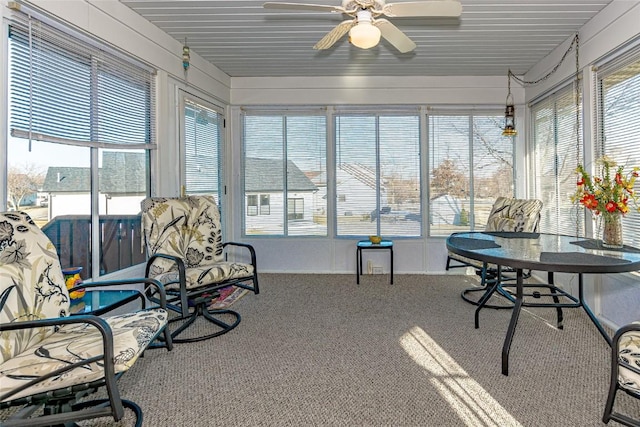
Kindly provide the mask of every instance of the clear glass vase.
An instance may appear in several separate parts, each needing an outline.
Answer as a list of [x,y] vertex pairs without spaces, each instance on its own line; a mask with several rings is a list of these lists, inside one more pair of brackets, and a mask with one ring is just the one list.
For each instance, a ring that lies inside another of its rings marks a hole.
[[613,213],[605,213],[602,217],[602,234],[601,238],[603,247],[610,248],[623,248],[622,216],[620,212]]

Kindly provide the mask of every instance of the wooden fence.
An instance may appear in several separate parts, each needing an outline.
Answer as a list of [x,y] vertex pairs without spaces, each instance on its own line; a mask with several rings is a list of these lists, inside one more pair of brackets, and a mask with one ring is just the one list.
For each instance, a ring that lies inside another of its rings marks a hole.
[[[141,219],[139,215],[104,215],[99,217],[100,255],[100,275],[105,274],[125,268],[145,261],[145,255],[141,250]],[[59,256],[62,268],[73,267],[83,267],[81,275],[85,279],[91,277],[92,268],[91,257],[91,219],[89,215],[62,215],[54,218],[41,228],[54,244]]]

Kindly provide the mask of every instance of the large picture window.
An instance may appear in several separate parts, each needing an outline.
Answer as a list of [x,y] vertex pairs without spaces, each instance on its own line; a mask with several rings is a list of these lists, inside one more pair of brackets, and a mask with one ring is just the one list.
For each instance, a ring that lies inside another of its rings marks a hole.
[[429,223],[431,236],[448,236],[451,232],[483,230],[492,206],[498,196],[513,197],[514,192],[513,171],[514,150],[512,137],[503,137],[500,127],[503,117],[495,112],[435,112],[428,115],[429,171],[430,175],[429,188]]
[[326,212],[327,208],[326,137],[326,117],[324,113],[279,113],[259,111],[248,111],[243,115],[244,151],[244,191],[247,207],[244,219],[244,231],[246,235],[326,236],[327,232]]
[[14,12],[11,17],[8,49],[9,91],[8,180],[9,208],[26,210],[55,244],[63,267],[83,266],[83,279],[108,273],[145,261],[140,249],[140,201],[149,194],[150,168],[149,152],[155,147],[155,102],[154,71],[109,51],[106,47],[91,43],[20,13]]
[[364,113],[360,114],[340,114],[335,116],[336,165],[335,172],[336,214],[337,236],[364,236],[368,235],[401,236],[421,236],[422,213],[421,209],[420,140],[419,115],[415,113],[399,113],[389,114]]
[[571,84],[537,101],[531,108],[531,118],[532,116],[535,181],[533,179],[534,193],[543,203],[540,227],[542,232],[576,235],[584,235],[584,213],[570,200],[576,189],[576,168],[583,160],[576,158],[579,154],[579,123],[576,117],[575,87]]
[[[625,165],[627,172],[633,166],[640,166],[640,49],[635,49],[620,57],[599,67],[596,76],[596,107],[597,144],[596,151],[598,156],[606,155],[612,158],[620,165]],[[634,246],[640,246],[640,214],[631,209],[623,220],[623,233],[624,243]],[[640,181],[637,181],[634,189],[636,194],[640,194]]]

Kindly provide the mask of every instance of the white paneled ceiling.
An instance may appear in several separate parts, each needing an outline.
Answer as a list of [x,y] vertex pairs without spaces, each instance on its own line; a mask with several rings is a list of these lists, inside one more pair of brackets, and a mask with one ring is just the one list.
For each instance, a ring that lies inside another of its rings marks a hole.
[[[345,36],[330,49],[323,51],[313,50],[314,44],[347,16],[340,14],[312,11],[265,10],[261,0],[119,0],[180,42],[186,40],[191,49],[232,77],[273,76],[401,76],[424,75],[476,76],[505,75],[510,67],[515,74],[523,74],[568,38],[613,0],[461,0],[463,10],[460,18],[388,18],[418,45],[413,52],[400,54],[384,40],[372,49],[362,50],[350,44]],[[341,4],[341,0],[281,0],[287,2],[309,3],[333,6]],[[388,1],[402,4],[402,0]]]

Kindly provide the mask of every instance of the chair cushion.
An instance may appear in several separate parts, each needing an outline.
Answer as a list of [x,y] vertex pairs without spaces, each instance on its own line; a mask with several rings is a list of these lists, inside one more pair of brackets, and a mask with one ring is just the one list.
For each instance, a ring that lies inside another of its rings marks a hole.
[[[619,342],[618,350],[619,352],[619,359],[630,365],[640,369],[640,330],[632,330],[625,333]],[[640,375],[620,365],[618,376],[618,382],[621,387],[635,392],[640,394]],[[634,322],[638,327],[640,329],[640,322]]]
[[[254,267],[250,264],[231,262],[220,262],[212,266],[202,266],[185,269],[186,279],[186,289],[192,289],[211,284],[220,283],[229,280],[243,278],[252,278],[254,273]],[[149,275],[166,285],[166,289],[179,289],[178,283],[169,283],[178,281],[178,272],[174,270],[163,272],[158,266],[154,265],[151,269]]]
[[[0,214],[0,324],[24,320],[64,317],[69,313],[69,297],[55,247],[48,238],[37,226],[25,212],[6,212]],[[0,334],[0,363],[10,359],[54,332],[52,327],[15,331],[5,331]]]
[[533,232],[537,230],[540,212],[543,204],[540,200],[534,199],[518,199],[512,198],[500,197],[495,200],[484,231]]
[[[16,388],[29,381],[72,363],[103,354],[103,346],[102,335],[95,327],[81,323],[62,326],[58,331],[28,348],[22,353],[0,365],[0,395]],[[115,372],[119,373],[129,369],[167,322],[168,316],[165,310],[158,308],[104,318],[113,332],[115,363]],[[103,360],[75,368],[62,374],[54,376],[10,397],[8,400],[98,380],[104,377]]]
[[[141,202],[143,237],[149,256],[159,253],[181,258],[185,261],[185,267],[190,268],[224,261],[219,210],[212,196],[188,196],[180,198],[148,198]],[[167,271],[171,268],[175,269],[175,263],[166,260],[158,259],[155,264],[162,266],[162,271]]]

